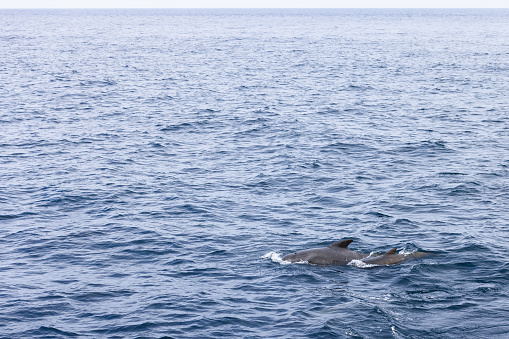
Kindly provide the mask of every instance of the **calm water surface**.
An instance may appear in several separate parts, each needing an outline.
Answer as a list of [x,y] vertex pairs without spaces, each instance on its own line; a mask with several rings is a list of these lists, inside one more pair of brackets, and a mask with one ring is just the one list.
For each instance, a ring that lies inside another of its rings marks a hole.
[[[0,338],[241,338],[508,338],[509,334],[509,122],[509,10],[271,10],[161,11],[153,10],[29,11],[3,10],[0,19]],[[280,257],[292,251],[327,245],[344,238],[353,238],[352,250],[382,253],[395,246],[401,251],[431,250],[439,255],[396,266],[364,269],[355,266],[331,267],[280,263]]]

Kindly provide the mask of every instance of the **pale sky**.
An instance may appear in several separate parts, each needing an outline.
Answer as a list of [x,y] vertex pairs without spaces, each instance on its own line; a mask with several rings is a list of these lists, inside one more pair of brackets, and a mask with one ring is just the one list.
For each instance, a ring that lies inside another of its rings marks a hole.
[[509,0],[121,0],[8,0],[0,0],[0,8],[509,8]]

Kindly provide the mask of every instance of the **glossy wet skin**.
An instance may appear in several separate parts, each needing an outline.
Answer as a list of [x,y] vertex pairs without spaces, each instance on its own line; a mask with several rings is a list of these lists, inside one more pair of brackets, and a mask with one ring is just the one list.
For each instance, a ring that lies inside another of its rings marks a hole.
[[310,264],[321,265],[346,265],[353,260],[361,260],[365,263],[371,265],[390,265],[399,264],[410,259],[424,257],[433,253],[421,252],[417,252],[409,254],[400,254],[396,253],[396,248],[391,249],[386,254],[368,258],[368,254],[359,253],[348,249],[348,245],[354,240],[350,239],[347,239],[335,243],[327,247],[310,249],[289,254],[283,257],[283,260],[294,263],[297,262],[306,262]]
[[322,265],[346,265],[351,261],[355,259],[362,259],[367,257],[367,254],[359,253],[348,249],[348,245],[354,240],[350,239],[346,239],[333,244],[327,247],[311,249],[301,251],[286,255],[283,260],[291,262],[307,262],[311,264]]
[[433,253],[423,252],[416,252],[408,254],[401,254],[397,253],[395,248],[389,251],[383,255],[371,258],[364,259],[363,262],[367,264],[378,265],[392,265],[399,264],[411,259],[415,258],[419,258],[430,255]]

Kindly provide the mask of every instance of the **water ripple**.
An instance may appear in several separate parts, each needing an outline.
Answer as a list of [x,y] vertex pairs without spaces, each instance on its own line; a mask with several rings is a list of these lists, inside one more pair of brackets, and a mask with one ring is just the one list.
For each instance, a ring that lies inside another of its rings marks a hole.
[[[509,333],[507,276],[509,177],[507,111],[506,10],[273,10],[116,10],[0,11],[0,72],[4,80],[0,92],[0,274],[0,331],[5,338],[122,337],[276,337],[387,338],[504,337]],[[326,267],[282,262],[282,255],[302,249],[326,246],[345,237],[355,239],[350,248],[363,253],[383,253],[396,246],[402,252],[431,251],[438,255],[388,267]]]

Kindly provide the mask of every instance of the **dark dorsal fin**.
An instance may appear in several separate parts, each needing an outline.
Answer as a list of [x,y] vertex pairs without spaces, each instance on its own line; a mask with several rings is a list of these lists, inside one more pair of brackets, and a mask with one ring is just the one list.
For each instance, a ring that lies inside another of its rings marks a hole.
[[346,239],[337,242],[329,246],[329,247],[334,248],[334,247],[343,248],[348,248],[348,246],[352,241],[353,243],[353,239]]
[[385,253],[385,255],[389,255],[396,254],[396,252],[397,248],[394,248]]

